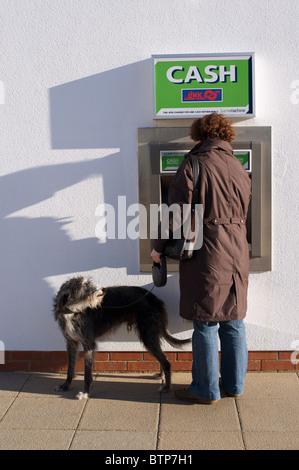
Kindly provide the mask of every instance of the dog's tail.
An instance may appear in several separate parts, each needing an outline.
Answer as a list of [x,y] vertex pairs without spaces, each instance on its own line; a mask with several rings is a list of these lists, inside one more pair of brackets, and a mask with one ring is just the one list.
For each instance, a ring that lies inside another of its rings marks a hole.
[[191,342],[191,338],[185,339],[178,339],[172,336],[166,328],[163,336],[165,340],[173,346],[176,347],[182,347],[182,346],[190,343]]

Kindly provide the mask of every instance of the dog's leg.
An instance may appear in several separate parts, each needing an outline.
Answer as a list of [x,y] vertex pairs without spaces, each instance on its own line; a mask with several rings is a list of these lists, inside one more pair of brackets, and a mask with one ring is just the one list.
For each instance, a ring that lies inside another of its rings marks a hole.
[[171,375],[170,371],[171,367],[169,362],[166,356],[162,350],[159,342],[155,339],[154,345],[152,338],[147,338],[143,335],[142,341],[150,353],[159,361],[161,369],[164,373],[165,379],[165,385],[162,385],[158,391],[169,392],[171,387]]
[[[171,371],[170,373],[171,368],[170,364],[166,356],[159,346],[159,349],[149,351],[157,358],[157,359],[160,363],[160,366],[164,373],[165,379],[165,385],[162,385],[159,389],[159,391],[165,392],[169,392],[171,387]],[[162,375],[162,370],[161,372],[161,377]]]
[[161,379],[163,376],[163,371],[160,363],[160,372],[158,372],[155,374],[154,374],[153,378],[156,379]]
[[78,349],[79,343],[73,341],[67,340],[68,361],[67,380],[61,385],[56,387],[57,392],[58,391],[67,391],[70,387],[70,386],[75,374],[75,367]]
[[85,372],[84,373],[84,388],[83,392],[79,392],[77,396],[78,399],[88,398],[92,382],[92,371],[93,367],[94,349],[91,349],[87,347],[84,347]]

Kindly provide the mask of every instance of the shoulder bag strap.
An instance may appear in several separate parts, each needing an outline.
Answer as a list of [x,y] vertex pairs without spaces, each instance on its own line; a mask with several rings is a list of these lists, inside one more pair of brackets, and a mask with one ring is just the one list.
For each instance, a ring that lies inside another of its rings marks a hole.
[[198,196],[199,190],[198,190],[199,170],[199,162],[197,157],[196,156],[192,156],[191,159],[192,159],[193,177],[193,187],[192,204],[194,204],[198,203]]

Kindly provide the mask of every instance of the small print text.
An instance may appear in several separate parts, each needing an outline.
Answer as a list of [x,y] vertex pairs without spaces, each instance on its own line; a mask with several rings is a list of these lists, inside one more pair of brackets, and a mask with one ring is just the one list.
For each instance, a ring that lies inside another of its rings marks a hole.
[[192,465],[192,455],[188,454],[184,455],[176,454],[149,454],[146,458],[142,458],[138,456],[118,456],[114,454],[112,456],[106,457],[105,462],[106,465],[129,465],[136,469],[139,463],[145,463],[151,465],[164,465],[168,464],[173,465]]

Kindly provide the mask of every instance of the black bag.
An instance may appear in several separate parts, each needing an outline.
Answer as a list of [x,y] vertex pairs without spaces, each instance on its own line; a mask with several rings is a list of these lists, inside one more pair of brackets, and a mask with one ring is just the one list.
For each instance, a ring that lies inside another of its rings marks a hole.
[[173,244],[165,248],[165,256],[166,256],[171,259],[178,260],[186,260],[190,259],[193,255],[193,252],[194,242],[184,239],[179,239],[181,240],[176,240]]
[[[165,256],[172,259],[179,260],[186,260],[190,259],[193,255],[194,242],[183,238],[174,241],[171,245],[167,246],[165,250]],[[193,185],[192,206],[192,211],[194,211],[194,207],[198,200],[198,191],[199,167],[198,158],[195,156],[191,156],[193,171]]]

